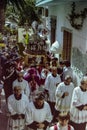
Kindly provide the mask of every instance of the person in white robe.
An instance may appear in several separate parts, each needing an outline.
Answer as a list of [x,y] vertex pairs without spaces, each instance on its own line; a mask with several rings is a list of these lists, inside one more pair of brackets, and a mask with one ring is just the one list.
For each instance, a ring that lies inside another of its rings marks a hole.
[[63,112],[59,114],[58,118],[58,122],[54,125],[49,128],[49,130],[74,130],[74,128],[70,125],[69,124],[70,116],[67,112]]
[[52,67],[51,70],[52,70],[50,74],[47,76],[45,83],[45,91],[48,92],[49,97],[48,100],[49,103],[52,111],[53,116],[54,114],[54,108],[56,100],[55,95],[55,93],[57,86],[61,81],[60,75],[57,74],[57,67]]
[[63,111],[69,112],[70,111],[70,107],[72,96],[73,91],[74,87],[74,84],[70,81],[72,81],[72,79],[68,74],[65,78],[64,82],[62,82],[58,85],[55,93],[56,99],[55,107],[56,111],[55,114],[55,118],[58,118],[56,117],[58,114],[59,113]]
[[21,87],[19,86],[14,86],[14,94],[12,94],[12,95],[8,97],[8,109],[10,113],[10,117],[8,121],[8,126],[7,130],[24,130],[25,128],[25,115],[26,117],[28,107],[29,101],[27,96],[21,92]]
[[67,75],[71,76],[72,80],[73,83],[76,88],[79,84],[79,79],[77,75],[73,69],[72,69],[70,61],[66,60],[65,62],[64,60],[65,66],[63,70],[63,80],[65,80],[65,78]]
[[81,81],[81,85],[75,88],[73,92],[71,104],[70,111],[70,117],[71,123],[75,129],[76,130],[85,130],[86,125],[87,121],[87,76],[84,76]]
[[44,99],[45,97],[43,93],[39,93],[41,94],[37,94],[34,101],[32,102],[30,102],[29,107],[29,114],[26,119],[27,123],[26,123],[29,130],[31,129],[34,130],[46,130],[50,123],[52,119],[52,117],[51,110],[49,105]]
[[70,81],[72,81],[72,79],[68,74],[65,78],[65,81],[60,83],[57,87],[55,94],[56,98],[56,102],[55,107],[58,111],[65,111],[69,112],[70,111],[70,107],[72,96],[73,91],[74,87],[74,84]]
[[24,79],[23,78],[23,72],[21,70],[19,73],[18,71],[18,76],[16,80],[13,81],[13,88],[14,90],[14,86],[21,86],[22,90],[23,93],[28,96],[29,99],[30,94],[30,90],[28,82]]

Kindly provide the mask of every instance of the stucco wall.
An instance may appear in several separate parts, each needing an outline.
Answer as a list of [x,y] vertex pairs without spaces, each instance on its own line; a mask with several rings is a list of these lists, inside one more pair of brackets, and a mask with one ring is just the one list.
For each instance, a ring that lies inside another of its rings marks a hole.
[[[49,10],[49,16],[56,16],[57,18],[56,32],[56,41],[57,39],[59,43],[62,44],[63,42],[63,35],[61,31],[61,27],[64,26],[64,21],[65,13],[64,15],[65,10],[64,12],[64,7],[63,6],[65,5],[62,5],[62,9],[61,7],[57,5],[57,6],[50,7]],[[61,14],[61,15],[60,16],[60,14]]]
[[[77,69],[78,73],[80,73],[80,71],[83,73],[83,75],[87,73],[87,54],[82,54],[82,52],[78,48],[75,48],[76,47],[72,48],[72,66],[74,66],[79,69],[78,70]],[[81,70],[79,71],[79,70]]]
[[[72,47],[80,48],[78,49],[84,54],[86,54],[87,48],[87,17],[84,21],[84,22],[83,26],[81,30],[77,30],[73,28],[70,24],[69,20],[68,19],[66,20],[65,21],[64,25],[65,27],[70,29],[71,31],[72,29]],[[77,3],[76,4],[76,12],[79,13],[82,9],[82,12],[84,8],[87,8],[87,2],[79,2]],[[65,14],[67,18],[68,14],[70,14],[71,9],[71,5],[67,5],[65,9],[66,14]]]
[[[73,28],[70,24],[69,20],[68,19],[68,14],[70,14],[71,10],[71,3],[67,3],[65,4],[63,3],[58,5],[51,7],[53,6],[49,7],[49,16],[53,15],[56,16],[57,16],[57,21],[56,36],[56,40],[58,40],[61,45],[63,42],[63,32],[61,30],[62,27],[64,27],[72,31],[72,46],[75,47],[79,48],[81,52],[85,54],[87,50],[87,17],[85,20],[83,26],[81,30],[77,30]],[[80,2],[76,3],[76,12],[80,12],[82,10],[86,7],[87,9],[87,2],[81,2],[79,3]]]
[[[62,46],[63,42],[63,31],[61,31],[61,28],[64,27],[70,30],[71,30],[72,34],[72,62],[73,66],[75,66],[79,69],[84,73],[86,73],[87,69],[87,53],[86,55],[87,51],[87,17],[85,20],[83,26],[81,30],[77,30],[75,29],[71,26],[69,21],[67,17],[68,17],[68,13],[69,15],[71,11],[71,3],[65,3],[67,4],[62,3],[62,4],[54,6],[49,7],[49,16],[53,15],[56,16],[57,16],[57,21],[56,36],[56,41],[57,39]],[[87,8],[87,2],[77,2],[76,5],[76,12],[79,12],[85,8]]]

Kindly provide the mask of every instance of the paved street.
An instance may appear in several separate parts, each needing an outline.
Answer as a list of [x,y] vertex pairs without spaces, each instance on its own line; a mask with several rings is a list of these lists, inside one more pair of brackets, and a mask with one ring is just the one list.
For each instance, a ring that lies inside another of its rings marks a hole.
[[7,107],[5,102],[4,91],[2,91],[1,96],[2,94],[1,98],[2,100],[1,105],[1,109],[3,113],[0,113],[0,130],[7,130],[7,124],[8,120],[7,111]]

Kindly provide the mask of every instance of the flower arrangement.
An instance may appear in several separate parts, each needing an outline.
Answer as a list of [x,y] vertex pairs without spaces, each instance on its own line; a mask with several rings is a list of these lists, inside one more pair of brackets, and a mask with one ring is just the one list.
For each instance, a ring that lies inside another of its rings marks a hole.
[[78,13],[74,12],[76,11],[75,8],[76,10],[76,5],[74,1],[71,6],[72,7],[71,14],[69,14],[68,19],[70,22],[71,26],[75,28],[75,29],[79,29],[78,30],[82,28],[84,21],[87,15],[87,8],[85,8],[81,11]]

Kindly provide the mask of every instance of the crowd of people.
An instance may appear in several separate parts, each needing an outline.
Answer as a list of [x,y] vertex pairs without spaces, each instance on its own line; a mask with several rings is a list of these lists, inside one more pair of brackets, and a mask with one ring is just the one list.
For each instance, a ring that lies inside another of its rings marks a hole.
[[25,58],[19,55],[17,47],[15,47],[9,50],[9,48],[8,48],[1,50],[0,55],[0,61],[2,73],[0,75],[0,81],[3,86],[3,90],[4,88],[6,102],[10,116],[8,123],[8,130],[81,130],[85,130],[87,121],[87,98],[86,100],[87,94],[87,76],[84,76],[81,81],[81,83],[78,82],[78,77],[74,72],[71,66],[71,65],[70,61],[66,60],[59,61],[57,58],[48,56],[48,54],[45,58],[43,57],[42,56],[40,60],[34,61],[37,59],[33,59],[33,63],[26,64],[24,59]]

